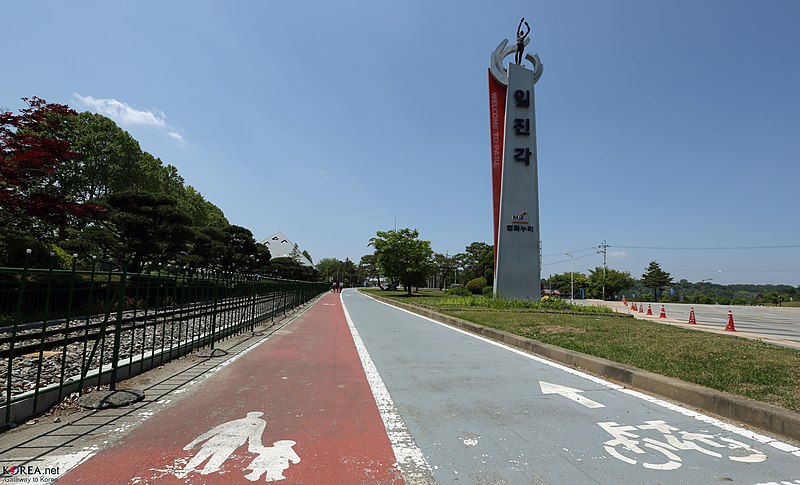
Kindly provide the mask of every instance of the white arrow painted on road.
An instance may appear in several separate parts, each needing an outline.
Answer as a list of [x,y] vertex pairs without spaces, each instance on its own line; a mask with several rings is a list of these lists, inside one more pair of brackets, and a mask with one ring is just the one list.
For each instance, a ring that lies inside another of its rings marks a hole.
[[584,391],[564,386],[560,386],[542,381],[540,381],[541,390],[543,394],[558,394],[585,406],[589,408],[600,408],[605,407],[604,405],[580,395],[578,395]]

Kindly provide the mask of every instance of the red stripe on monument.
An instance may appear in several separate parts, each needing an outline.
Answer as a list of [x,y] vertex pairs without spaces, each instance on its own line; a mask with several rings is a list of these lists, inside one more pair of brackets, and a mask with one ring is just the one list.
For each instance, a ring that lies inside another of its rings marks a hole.
[[[248,468],[259,455],[249,452],[247,443],[236,448],[215,472],[204,475],[195,470],[180,478],[176,476],[201,449],[203,442],[186,452],[184,447],[203,434],[220,425],[247,417],[248,413],[261,412],[266,425],[261,437],[262,445],[269,448],[275,442],[288,439],[297,442],[292,448],[301,461],[281,471],[286,478],[281,484],[404,483],[395,465],[396,460],[349,331],[338,294],[329,293],[297,320],[205,382],[179,403],[158,413],[139,427],[114,448],[101,452],[61,478],[59,483],[253,483],[244,476],[253,471]],[[206,460],[194,468],[202,470]]]
[[499,215],[501,189],[503,154],[505,115],[505,108],[507,87],[496,80],[489,69],[488,73],[489,85],[490,136],[491,146],[492,202],[493,200],[494,247],[497,247],[499,224],[500,226]]

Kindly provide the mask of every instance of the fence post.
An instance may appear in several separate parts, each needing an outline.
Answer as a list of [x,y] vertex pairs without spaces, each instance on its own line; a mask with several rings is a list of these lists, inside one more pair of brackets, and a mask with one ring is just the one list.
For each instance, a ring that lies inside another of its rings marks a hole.
[[59,388],[57,402],[60,402],[63,395],[63,385],[65,378],[65,374],[67,353],[67,349],[69,334],[74,293],[74,287],[76,278],[77,258],[78,254],[73,254],[70,275],[70,282],[66,317],[64,335],[64,341],[62,351],[62,355],[59,382]]
[[[142,277],[144,273],[140,270],[137,286],[137,294],[144,278],[144,295],[143,299],[144,305],[143,311],[144,319],[142,325],[142,341],[141,345],[142,351],[140,359],[140,373],[143,372],[145,356],[147,344],[148,315],[149,311],[150,289],[150,277],[151,273],[150,262],[146,262],[146,275],[143,279]],[[155,322],[154,320],[153,328],[153,332],[155,332]],[[152,354],[151,356],[151,364],[152,362]]]
[[46,340],[47,324],[49,318],[50,306],[50,302],[52,289],[53,269],[55,253],[50,252],[48,260],[48,268],[47,287],[45,296],[44,311],[42,318],[42,323],[40,340],[39,353],[33,401],[33,412],[36,413],[37,409],[39,394],[39,389],[41,385],[42,370],[44,363],[44,349]]
[[288,300],[288,294],[284,285],[280,285],[282,286],[281,290],[282,302],[283,315],[286,316],[286,308]]
[[92,256],[92,263],[90,275],[90,282],[87,300],[86,319],[85,323],[83,347],[81,357],[81,371],[79,379],[79,394],[83,394],[83,384],[85,377],[83,370],[86,364],[86,354],[88,346],[89,328],[91,317],[94,293],[94,287],[96,271],[96,256]]
[[[137,319],[138,315],[139,293],[143,263],[140,262],[133,280],[134,289],[133,294],[131,335],[130,340],[130,348],[128,364],[128,374],[130,377],[133,373],[133,362],[135,346],[136,333],[136,329],[138,325]],[[144,333],[144,325],[142,330]]]
[[213,285],[213,297],[212,312],[211,345],[211,350],[213,351],[215,347],[216,335],[216,324],[217,310],[219,287],[219,272],[216,273]]
[[9,351],[9,359],[7,371],[6,400],[5,404],[6,408],[5,419],[6,423],[10,423],[11,419],[12,378],[14,351],[17,329],[21,316],[22,306],[24,299],[31,253],[32,249],[27,249],[25,257],[22,278],[20,285],[20,290],[17,301],[15,316],[13,323]]
[[251,331],[255,333],[256,311],[256,305],[257,285],[257,281],[255,276],[249,277],[251,284],[252,299],[251,314]]
[[197,292],[198,288],[196,278],[196,268],[193,270],[191,266],[187,266],[189,275],[189,295],[187,304],[187,308],[191,316],[191,323],[187,322],[187,334],[190,330],[192,335],[188,338],[190,344],[187,353],[191,353],[194,349],[198,334],[196,332],[195,324],[197,320],[197,314],[192,312],[193,306],[192,304],[196,302],[197,298]]
[[110,388],[111,392],[116,390],[119,353],[121,342],[121,338],[122,322],[125,303],[125,288],[127,276],[127,263],[123,263],[123,270],[118,283],[118,303],[115,326],[115,330],[112,357],[112,363]]
[[277,292],[276,289],[277,284],[274,284],[269,286],[270,291],[269,291],[271,303],[272,303],[272,309],[270,319],[271,317],[271,323],[274,323],[274,319],[276,307]]
[[[103,365],[105,354],[105,342],[110,314],[112,307],[113,295],[111,291],[111,285],[113,270],[110,263],[106,280],[106,288],[104,306],[103,304],[104,312],[103,321],[101,325],[100,330],[97,335],[91,352],[89,356],[81,373],[82,379],[87,375],[92,361],[99,345],[100,349],[98,364],[97,389],[99,390],[102,384]],[[88,340],[88,326],[86,337]]]
[[180,291],[181,297],[179,304],[179,311],[174,314],[173,319],[177,315],[178,325],[177,354],[180,358],[182,354],[182,345],[181,341],[183,326],[184,315],[187,315],[187,322],[186,335],[188,336],[189,331],[188,316],[190,316],[189,309],[185,307],[187,301],[186,294],[186,268],[182,265],[177,266],[178,270],[181,274],[175,278],[176,284],[176,303],[178,299],[177,296],[178,295],[177,286],[179,283],[179,276],[181,276],[180,281],[181,287]]
[[[166,307],[166,302],[168,295],[168,289],[165,288],[165,295],[163,300],[159,300],[161,294],[162,280],[162,263],[159,261],[157,273],[156,302],[155,309],[157,317],[159,306],[163,304],[165,317],[162,315],[161,336],[161,345],[159,354],[160,358],[160,364],[163,364],[164,360],[164,348],[166,336],[166,314],[168,311]],[[154,330],[154,343],[155,341],[155,330],[157,327],[157,321]]]

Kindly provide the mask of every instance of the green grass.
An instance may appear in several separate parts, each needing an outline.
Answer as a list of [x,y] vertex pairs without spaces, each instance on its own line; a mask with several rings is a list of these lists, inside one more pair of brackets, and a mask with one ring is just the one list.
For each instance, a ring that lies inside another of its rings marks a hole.
[[506,302],[492,303],[481,297],[453,297],[440,292],[425,292],[409,297],[401,292],[386,292],[376,291],[376,295],[423,306],[469,321],[568,349],[603,358],[642,369],[800,412],[800,351],[768,344],[761,341],[716,334],[647,321],[610,315],[606,312],[594,314],[575,314],[576,310],[585,311],[586,307],[569,307],[555,308],[555,305]]
[[535,302],[486,297],[477,295],[471,296],[458,296],[435,290],[422,290],[409,296],[404,291],[382,291],[375,289],[363,290],[377,295],[411,303],[438,310],[469,308],[484,309],[497,311],[522,310],[548,312],[591,313],[614,314],[615,312],[607,307],[597,306],[572,306],[566,300],[556,299],[547,301]]

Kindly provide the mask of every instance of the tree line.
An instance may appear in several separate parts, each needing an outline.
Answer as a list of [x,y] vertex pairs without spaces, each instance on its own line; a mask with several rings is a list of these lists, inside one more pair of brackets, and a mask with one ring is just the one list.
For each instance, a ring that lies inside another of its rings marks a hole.
[[493,281],[494,254],[492,246],[482,242],[475,242],[466,247],[464,252],[451,255],[432,252],[430,241],[419,239],[419,230],[404,228],[390,231],[377,231],[375,236],[367,244],[375,250],[370,254],[363,255],[357,264],[348,258],[343,261],[335,258],[323,258],[315,265],[322,279],[326,281],[340,281],[346,286],[362,286],[368,283],[372,283],[384,289],[396,289],[401,287],[410,295],[413,288],[426,287],[436,287],[442,289],[460,285],[477,278],[482,278],[486,281]]
[[[401,286],[411,295],[411,287],[456,288],[455,292],[491,295],[491,285],[493,281],[494,246],[481,242],[474,242],[467,246],[464,252],[453,255],[434,253],[431,249],[430,241],[420,240],[418,230],[409,229],[378,231],[368,244],[374,248],[374,254],[363,256],[358,266],[348,260],[343,263],[333,259],[320,272],[324,275],[338,274],[348,278],[353,274],[361,283],[373,277],[379,286],[391,289]],[[662,269],[658,262],[652,260],[638,280],[628,272],[600,266],[588,270],[588,274],[578,272],[557,274],[541,280],[542,293],[557,293],[569,298],[571,289],[575,288],[576,297],[620,300],[624,297],[641,301],[735,304],[779,304],[800,299],[800,289],[789,285],[721,285],[708,282],[691,283],[684,279],[674,282],[670,274]],[[381,276],[388,278],[382,285]]]
[[89,112],[78,113],[67,105],[52,103],[35,97],[22,99],[28,105],[16,114],[8,110],[0,114],[0,266],[70,267],[74,257],[78,268],[99,260],[134,273],[153,266],[173,265],[191,271],[202,269],[231,272],[267,274],[284,278],[314,280],[319,277],[315,270],[302,265],[293,258],[272,258],[267,247],[257,242],[249,229],[229,223],[222,210],[185,181],[176,168],[140,148],[139,143],[107,117]]
[[[17,113],[0,112],[0,266],[13,267],[87,267],[98,260],[134,272],[170,265],[192,272],[199,269],[271,275],[287,279],[337,281],[356,287],[373,280],[380,288],[404,288],[410,295],[413,287],[464,288],[468,292],[490,294],[493,279],[494,251],[491,245],[475,241],[454,255],[432,252],[430,241],[420,239],[417,229],[377,231],[367,244],[374,249],[356,264],[348,259],[323,258],[313,267],[301,265],[296,257],[272,258],[267,246],[257,242],[248,228],[230,224],[222,211],[182,178],[177,168],[142,150],[136,140],[107,117],[89,112],[78,113],[66,105],[50,103],[36,97],[23,99],[27,105]],[[587,298],[634,296],[639,301],[685,301],[695,303],[778,303],[798,299],[798,289],[788,285],[722,285],[673,280],[654,260],[638,280],[628,273],[602,267],[583,273],[562,273],[542,280],[542,288],[568,295],[572,286]]]

